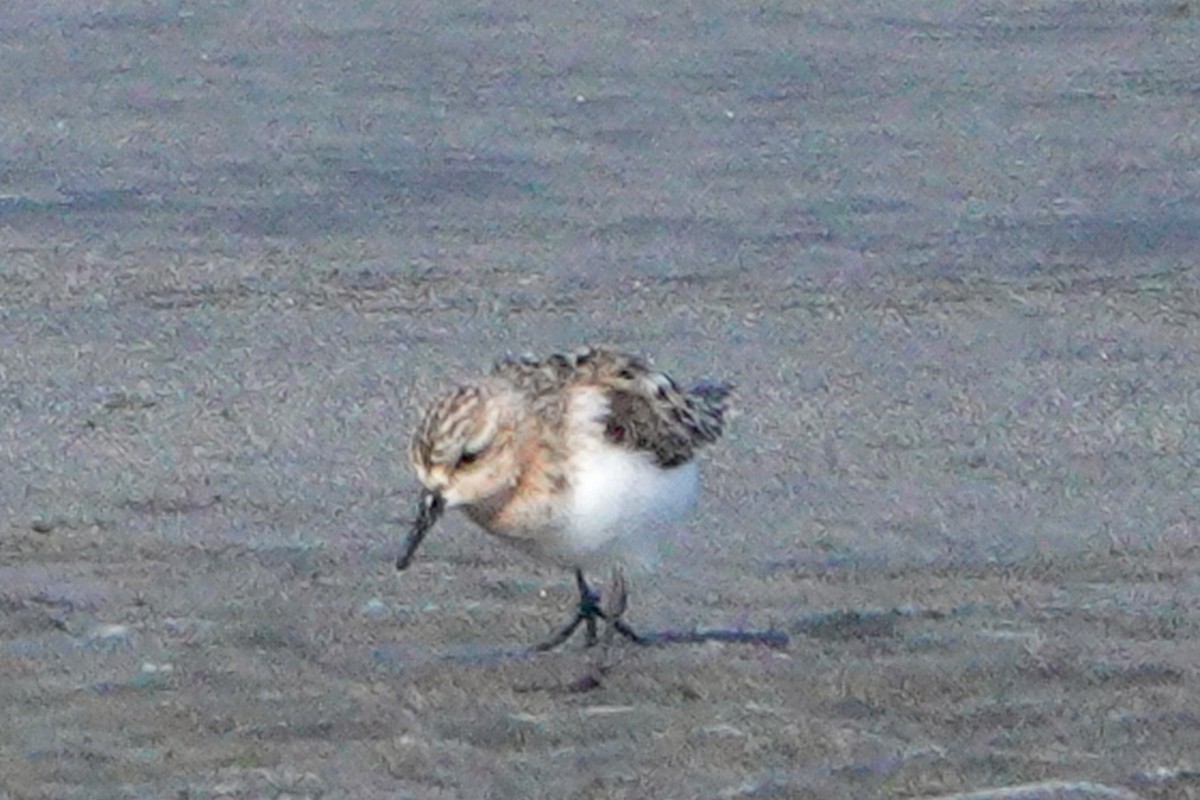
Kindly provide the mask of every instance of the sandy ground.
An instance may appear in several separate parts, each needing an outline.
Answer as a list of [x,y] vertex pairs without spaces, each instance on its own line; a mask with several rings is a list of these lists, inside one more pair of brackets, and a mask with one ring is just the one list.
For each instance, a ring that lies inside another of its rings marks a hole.
[[[1200,599],[1196,424],[1200,409],[1200,115],[1200,13],[1189,2],[867,3],[443,3],[10,0],[0,31],[0,798],[912,798],[1043,780],[1092,781],[1153,798],[1200,797]],[[706,490],[694,523],[656,573],[636,579],[629,620],[641,629],[771,628],[791,635],[787,649],[715,644],[520,655],[564,618],[573,595],[570,576],[531,563],[452,517],[436,530],[407,574],[391,566],[416,493],[402,452],[419,403],[507,351],[543,351],[598,340],[645,353],[682,379],[708,375],[738,383],[740,415],[704,463]]]

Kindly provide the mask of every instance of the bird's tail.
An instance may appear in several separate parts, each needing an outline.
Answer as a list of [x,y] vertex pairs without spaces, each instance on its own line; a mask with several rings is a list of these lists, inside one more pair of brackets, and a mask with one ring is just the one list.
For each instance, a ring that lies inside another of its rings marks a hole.
[[734,388],[731,384],[705,380],[691,387],[685,394],[689,406],[695,415],[692,424],[693,429],[704,442],[711,442],[719,438],[724,429],[725,416],[730,410],[730,397]]

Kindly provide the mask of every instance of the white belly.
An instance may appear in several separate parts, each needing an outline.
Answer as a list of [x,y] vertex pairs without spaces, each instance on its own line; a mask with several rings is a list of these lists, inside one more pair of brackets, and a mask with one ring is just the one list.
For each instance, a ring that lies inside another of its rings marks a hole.
[[652,462],[648,454],[631,452],[605,443],[598,443],[573,457],[573,476],[570,509],[559,537],[561,556],[580,566],[616,560],[634,567],[647,567],[656,562],[660,543],[673,529],[672,524],[694,507],[698,494],[698,466],[693,462],[667,469],[660,468]]

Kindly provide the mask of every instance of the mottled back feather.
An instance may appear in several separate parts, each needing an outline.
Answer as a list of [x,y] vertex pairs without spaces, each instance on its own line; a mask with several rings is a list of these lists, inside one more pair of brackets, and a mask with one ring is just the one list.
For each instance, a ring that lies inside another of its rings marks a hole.
[[531,356],[509,357],[497,362],[492,373],[528,398],[537,414],[550,425],[561,424],[568,400],[567,387],[578,385],[594,385],[607,393],[610,410],[604,422],[606,438],[613,443],[631,450],[649,452],[659,466],[671,467],[690,462],[698,448],[717,440],[721,434],[731,388],[727,383],[703,382],[684,392],[668,375],[651,368],[647,362],[635,356],[608,349],[585,347],[570,353],[561,353],[538,359]]

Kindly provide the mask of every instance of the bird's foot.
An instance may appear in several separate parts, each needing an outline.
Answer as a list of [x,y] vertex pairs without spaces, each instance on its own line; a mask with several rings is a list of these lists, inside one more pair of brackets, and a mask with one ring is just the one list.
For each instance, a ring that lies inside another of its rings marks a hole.
[[645,644],[646,640],[635,632],[621,617],[627,604],[627,594],[623,576],[614,582],[612,589],[612,598],[607,612],[600,607],[600,594],[590,587],[584,578],[581,570],[576,570],[576,580],[580,595],[576,616],[550,638],[534,646],[533,650],[540,652],[551,650],[566,642],[581,625],[585,626],[587,647],[595,646],[597,639],[597,620],[604,620],[608,622],[610,632],[615,631],[636,644]]

